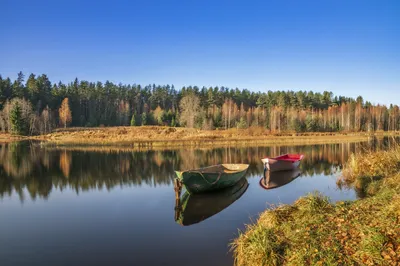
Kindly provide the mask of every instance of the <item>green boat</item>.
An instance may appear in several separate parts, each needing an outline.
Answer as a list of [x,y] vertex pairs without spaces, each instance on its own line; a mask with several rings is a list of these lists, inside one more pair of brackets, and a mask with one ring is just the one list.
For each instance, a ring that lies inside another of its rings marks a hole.
[[218,165],[212,166],[193,170],[181,171],[175,171],[177,176],[178,181],[185,186],[186,190],[190,193],[199,193],[222,189],[228,187],[235,185],[245,174],[249,166],[248,164],[222,164]]
[[220,212],[225,209],[241,197],[246,191],[249,185],[246,178],[243,178],[233,186],[217,191],[199,194],[190,194],[189,192],[185,192],[181,199],[176,203],[175,214],[175,221],[180,224],[186,226],[198,223]]

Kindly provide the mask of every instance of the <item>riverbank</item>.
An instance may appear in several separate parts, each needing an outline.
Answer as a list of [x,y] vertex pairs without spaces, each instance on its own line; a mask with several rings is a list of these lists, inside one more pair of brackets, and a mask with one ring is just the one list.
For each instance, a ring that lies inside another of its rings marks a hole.
[[87,147],[115,146],[139,148],[168,147],[182,147],[191,146],[198,147],[213,146],[240,145],[244,146],[253,145],[285,145],[308,144],[320,144],[350,142],[366,141],[373,136],[386,136],[394,133],[383,132],[372,135],[364,132],[356,133],[323,133],[319,132],[313,133],[287,133],[271,134],[264,128],[235,129],[223,130],[201,130],[185,128],[164,127],[156,126],[145,126],[143,127],[119,127],[97,128],[76,128],[58,129],[49,134],[36,136],[26,137],[13,136],[5,134],[0,139],[2,142],[17,140],[37,140],[42,141],[44,145]]
[[382,265],[398,265],[400,259],[400,147],[388,151],[372,152],[354,155],[346,165],[342,176],[338,181],[338,185],[352,187],[363,193],[365,198],[350,202],[340,202],[333,204],[324,195],[314,194],[299,199],[292,205],[286,205],[276,206],[262,213],[256,223],[248,226],[232,244],[236,265]]

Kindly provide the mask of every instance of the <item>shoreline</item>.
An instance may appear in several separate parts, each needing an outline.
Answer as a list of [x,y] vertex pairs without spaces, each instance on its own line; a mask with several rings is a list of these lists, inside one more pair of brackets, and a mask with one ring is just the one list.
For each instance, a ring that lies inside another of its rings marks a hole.
[[208,147],[245,146],[274,145],[301,145],[324,144],[348,142],[358,142],[367,141],[375,137],[396,136],[400,136],[400,132],[378,132],[371,134],[365,132],[347,133],[320,132],[310,133],[294,133],[290,132],[275,134],[271,134],[261,128],[217,130],[212,131],[183,128],[164,127],[154,126],[146,126],[142,127],[121,127],[99,128],[76,128],[58,129],[49,134],[36,136],[15,136],[8,134],[0,133],[0,143],[4,143],[27,140],[38,141],[44,146],[71,147],[83,148],[88,147],[117,147],[133,149],[175,148],[192,147]]

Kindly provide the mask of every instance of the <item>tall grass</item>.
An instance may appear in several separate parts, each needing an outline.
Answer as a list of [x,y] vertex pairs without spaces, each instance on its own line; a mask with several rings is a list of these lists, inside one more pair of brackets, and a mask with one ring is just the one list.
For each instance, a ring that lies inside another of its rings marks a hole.
[[338,185],[340,186],[344,185],[349,187],[353,187],[362,195],[371,195],[375,193],[375,191],[381,184],[380,180],[385,177],[389,177],[400,172],[400,145],[397,145],[390,150],[374,151],[363,151],[356,154],[352,154],[349,160],[344,167],[342,176],[338,180]]
[[366,191],[368,197],[351,202],[340,202],[333,204],[323,195],[315,193],[299,199],[292,205],[284,205],[265,211],[255,223],[247,226],[245,232],[240,232],[238,238],[233,241],[232,246],[236,265],[400,265],[400,150],[398,146],[389,151],[371,151],[354,155],[346,164],[341,182],[351,186],[359,186]]

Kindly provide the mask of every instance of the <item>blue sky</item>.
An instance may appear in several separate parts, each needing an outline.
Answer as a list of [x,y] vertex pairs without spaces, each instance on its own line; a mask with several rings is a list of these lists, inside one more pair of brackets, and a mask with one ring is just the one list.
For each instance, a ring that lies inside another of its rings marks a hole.
[[15,78],[17,72],[21,70],[25,73],[47,74],[53,82],[61,81],[68,82],[76,78],[94,81],[110,80],[115,82],[147,84],[173,84],[178,88],[184,85],[237,87],[258,91],[294,89],[321,91],[328,90],[340,95],[355,97],[359,95],[375,103],[391,103],[400,104],[400,73],[400,1],[339,0],[297,1],[153,1],[78,1],[72,0],[44,1],[22,0],[18,1],[0,0],[1,11],[0,16],[0,75]]

